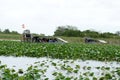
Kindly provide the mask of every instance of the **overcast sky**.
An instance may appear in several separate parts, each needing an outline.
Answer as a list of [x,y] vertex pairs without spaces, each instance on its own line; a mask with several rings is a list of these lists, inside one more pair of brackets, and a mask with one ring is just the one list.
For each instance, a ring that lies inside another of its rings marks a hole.
[[53,35],[55,30],[56,30],[57,26],[61,26],[70,25],[75,26],[80,30],[82,31],[88,29],[92,29],[101,32],[113,32],[120,31],[120,0],[0,0],[0,28],[3,30],[7,28],[11,30],[14,30],[20,32],[18,33],[22,33],[24,29],[23,29],[21,25],[24,24],[26,25],[25,29],[30,29],[32,33],[43,33],[47,35]]

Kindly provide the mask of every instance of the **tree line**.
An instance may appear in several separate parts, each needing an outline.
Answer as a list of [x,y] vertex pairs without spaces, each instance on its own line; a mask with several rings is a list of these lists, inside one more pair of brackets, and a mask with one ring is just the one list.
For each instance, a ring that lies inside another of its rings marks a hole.
[[[77,28],[77,27],[72,26],[68,25],[66,26],[58,26],[56,30],[54,31],[54,35],[52,36],[58,36],[73,37],[85,37],[100,38],[120,38],[120,31],[116,31],[116,33],[112,33],[108,32],[101,33],[94,30],[86,30],[82,31],[78,29]],[[16,31],[11,31],[8,29],[3,30],[3,32],[0,28],[0,33],[9,34],[21,34]],[[45,34],[40,34],[32,33],[35,35],[45,36]]]
[[16,31],[11,31],[8,29],[3,30],[3,32],[0,28],[0,33],[9,34],[20,34]]
[[77,29],[77,27],[66,25],[68,26],[58,26],[55,32],[54,31],[54,36],[60,36],[73,37],[87,37],[100,38],[117,38],[115,37],[119,38],[118,37],[120,38],[120,31],[118,31],[115,33],[106,32],[102,33],[92,30],[87,30],[81,31]]

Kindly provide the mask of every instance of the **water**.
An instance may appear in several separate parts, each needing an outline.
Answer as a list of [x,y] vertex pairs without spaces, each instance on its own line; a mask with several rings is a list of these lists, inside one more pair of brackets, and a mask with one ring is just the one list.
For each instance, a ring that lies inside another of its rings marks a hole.
[[[0,56],[1,65],[2,64],[6,64],[8,68],[12,68],[16,70],[17,72],[19,68],[20,69],[23,69],[24,71],[28,69],[27,68],[31,65],[39,65],[43,63],[44,63],[44,65],[43,67],[39,66],[41,70],[42,69],[45,68],[45,66],[50,66],[47,68],[47,70],[45,74],[48,78],[52,80],[53,79],[54,79],[53,75],[51,74],[56,71],[61,72],[65,75],[66,75],[66,71],[62,70],[61,69],[60,65],[64,65],[64,64],[68,66],[68,65],[74,69],[75,69],[76,64],[77,65],[80,65],[80,68],[78,72],[81,73],[79,74],[77,74],[77,75],[73,73],[71,73],[68,75],[66,76],[71,76],[73,75],[77,77],[79,76],[79,75],[84,73],[88,71],[90,72],[94,72],[95,75],[93,76],[97,76],[100,77],[102,72],[104,71],[100,69],[99,70],[95,68],[98,67],[109,67],[111,72],[113,70],[114,70],[118,67],[120,66],[120,62],[114,62],[116,61],[110,62],[104,62],[100,61],[88,60],[84,61],[80,60],[67,60],[53,59],[44,57],[40,58],[24,57],[15,57],[11,56],[7,57],[3,56]],[[50,63],[54,63],[52,62],[56,63],[56,66],[54,66]],[[85,67],[91,67],[91,69],[89,70]],[[36,64],[34,63],[39,62]],[[66,61],[68,62],[65,62]]]

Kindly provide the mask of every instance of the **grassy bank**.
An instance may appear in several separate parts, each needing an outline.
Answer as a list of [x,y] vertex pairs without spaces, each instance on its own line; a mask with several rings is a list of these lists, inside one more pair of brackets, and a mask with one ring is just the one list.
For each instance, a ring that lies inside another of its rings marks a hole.
[[[21,40],[21,34],[4,34],[0,33],[0,39],[4,39],[13,40]],[[61,36],[59,37],[69,42],[70,43],[84,43],[84,38],[80,37],[65,37]],[[119,45],[120,43],[120,38],[95,38],[97,39],[101,39],[106,41],[110,44],[115,44]]]
[[[84,43],[84,38],[78,37],[60,37],[67,41],[71,43]],[[120,38],[95,38],[93,39],[100,40],[104,40],[108,42],[108,44],[115,44],[120,45]]]
[[19,34],[6,34],[0,33],[0,39],[8,39],[12,40],[10,39],[16,40],[20,40],[21,39],[21,35]]

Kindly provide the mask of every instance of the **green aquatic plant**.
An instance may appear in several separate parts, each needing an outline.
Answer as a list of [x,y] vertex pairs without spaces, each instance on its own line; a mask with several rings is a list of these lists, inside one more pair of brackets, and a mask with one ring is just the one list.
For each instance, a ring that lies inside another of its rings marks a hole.
[[[61,59],[70,59],[77,60],[75,59],[88,60],[107,61],[120,61],[120,46],[116,45],[111,45],[105,44],[107,45],[102,44],[104,45],[96,44],[78,44],[74,43],[64,44],[59,44],[58,42],[58,44],[40,43],[26,43],[11,41],[0,41],[0,55],[11,56],[20,56],[37,57],[45,57]],[[68,60],[64,61],[66,63],[68,62],[66,61]],[[73,62],[75,61],[71,61],[71,63]]]

